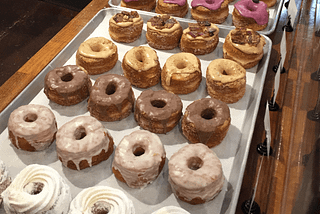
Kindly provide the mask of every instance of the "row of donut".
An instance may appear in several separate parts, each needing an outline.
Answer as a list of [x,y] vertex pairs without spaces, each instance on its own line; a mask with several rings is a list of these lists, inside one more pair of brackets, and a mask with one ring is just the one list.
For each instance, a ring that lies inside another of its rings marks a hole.
[[[268,8],[274,6],[277,0],[240,0],[234,4],[234,9],[232,14],[233,20],[233,24],[237,27],[246,27],[258,30],[262,30],[268,26],[269,16]],[[185,17],[189,10],[188,0],[137,0],[121,0],[120,5],[124,7],[147,11],[152,11],[154,8],[156,13],[180,17]],[[234,0],[217,0],[213,1],[197,0],[191,0],[191,9],[190,11],[192,18],[198,21],[208,21],[217,24],[221,24],[226,21],[229,14],[229,3]]]

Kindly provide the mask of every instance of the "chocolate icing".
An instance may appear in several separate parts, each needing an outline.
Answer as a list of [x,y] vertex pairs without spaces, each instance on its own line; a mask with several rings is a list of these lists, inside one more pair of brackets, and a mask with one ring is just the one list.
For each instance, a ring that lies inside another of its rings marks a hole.
[[171,28],[177,23],[179,23],[176,20],[168,15],[158,15],[160,16],[155,16],[148,20],[148,22],[151,22],[152,26],[153,26],[158,29],[162,29],[166,28],[170,29]]
[[121,22],[133,22],[134,17],[135,18],[138,18],[139,16],[139,14],[135,11],[128,12],[126,11],[122,11],[121,13],[117,13],[113,18],[116,23]]
[[255,47],[259,44],[260,40],[260,34],[254,31],[244,28],[236,28],[235,30],[231,32],[231,39],[233,43],[240,44],[247,44],[251,46],[255,46]]
[[207,21],[201,21],[197,23],[189,23],[189,30],[188,34],[195,38],[196,37],[201,36],[205,38],[214,36],[214,35],[217,30],[218,29],[214,29],[216,28],[211,27],[211,23]]

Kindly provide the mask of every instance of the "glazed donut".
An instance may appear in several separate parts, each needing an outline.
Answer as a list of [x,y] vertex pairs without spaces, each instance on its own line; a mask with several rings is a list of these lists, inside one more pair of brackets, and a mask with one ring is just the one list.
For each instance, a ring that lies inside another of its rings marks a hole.
[[267,6],[264,2],[260,1],[261,2],[256,3],[252,0],[241,0],[234,4],[234,9],[232,14],[232,18],[234,26],[238,28],[249,28],[255,31],[259,31],[264,29],[268,26],[269,14],[268,9],[267,11]]
[[173,93],[178,94],[187,94],[197,90],[202,80],[201,64],[200,61],[194,54],[181,52],[173,55],[168,58],[165,63],[161,73],[161,84],[164,89]]
[[219,42],[219,28],[215,25],[209,22],[205,21],[203,22],[193,23],[189,23],[189,27],[183,31],[183,32],[180,43],[180,48],[182,52],[186,52],[191,53],[197,55],[202,55],[207,54],[213,52],[216,48]]
[[150,214],[190,214],[190,213],[183,209],[179,207],[173,206],[167,206],[163,207],[157,210]]
[[156,91],[151,90],[143,91],[137,99],[135,106],[134,117],[137,122],[139,126],[154,133],[164,134],[172,130],[178,123],[182,115],[182,103],[180,97],[172,93],[168,92],[164,90]]
[[223,52],[224,58],[233,60],[240,64],[240,65],[246,69],[251,68],[258,64],[262,58],[264,54],[263,48],[266,43],[265,38],[258,33],[250,29],[241,28],[241,29],[237,28],[230,31],[226,37],[225,41],[223,45]]
[[124,11],[120,12],[122,13],[118,13],[112,16],[109,21],[109,34],[110,36],[114,41],[119,42],[130,43],[136,40],[141,36],[143,25],[143,20],[139,14],[135,11],[128,12]]
[[222,165],[219,159],[215,153],[205,145],[200,143],[196,144],[189,144],[183,147],[171,156],[168,164],[169,172],[169,180],[172,190],[176,197],[190,204],[201,204],[213,199],[219,194],[223,187],[224,183],[224,177],[222,169]]
[[173,49],[179,45],[179,43],[182,33],[182,28],[179,22],[171,16],[165,14],[163,15],[159,15],[155,16],[148,20],[147,25],[147,29],[146,38],[149,45],[150,46],[156,49],[165,50],[169,50]]
[[11,183],[11,178],[8,174],[8,171],[5,165],[1,159],[0,161],[0,206],[2,203],[3,199],[1,195],[4,191]]
[[184,17],[188,12],[189,5],[187,1],[188,0],[158,0],[157,3],[155,10],[156,13],[162,14],[166,14],[171,16]]
[[118,60],[118,53],[117,46],[111,41],[103,37],[95,37],[91,38],[80,44],[76,54],[76,64],[83,68],[87,71],[89,75],[94,75],[101,74],[110,70],[114,67]]
[[213,1],[201,0],[193,0],[191,3],[191,14],[192,18],[198,21],[208,21],[212,23],[219,24],[224,23],[227,18],[229,14],[228,1],[229,0],[217,0]]
[[89,97],[88,104],[88,108],[90,115],[96,118],[101,121],[107,121],[109,122],[114,121],[121,120],[129,116],[134,110],[134,103],[135,99],[131,84],[128,79],[123,76],[116,74],[106,74],[99,77],[95,82]]
[[59,214],[68,213],[69,207],[71,200],[71,193],[70,188],[66,182],[56,170],[48,166],[35,164],[31,164],[24,168],[14,179],[10,186],[2,193],[4,208],[7,213],[26,213],[30,214],[49,213],[54,213]]
[[244,96],[246,88],[246,70],[238,63],[231,60],[225,59],[216,59],[211,62],[207,68],[206,75],[206,81],[207,91],[210,96],[214,98],[222,101],[226,103],[234,103],[240,100]]
[[213,98],[202,98],[191,103],[186,109],[181,123],[183,135],[193,144],[197,143],[201,143],[206,145],[210,148],[214,147],[220,144],[225,137],[228,131],[231,121],[229,108],[227,104],[223,102]]
[[93,117],[89,116],[80,116],[71,120],[60,127],[57,133],[56,138],[56,148],[58,157],[64,166],[74,170],[81,170],[96,165],[105,160],[107,160],[113,151],[113,139],[108,132],[104,127],[98,120]]
[[12,144],[18,149],[29,151],[41,151],[47,149],[52,143],[55,139],[55,137],[57,130],[57,123],[54,115],[50,109],[44,106],[36,104],[30,104],[21,106],[14,110],[10,115],[8,122],[8,126],[9,138]]
[[68,65],[61,67],[57,68],[50,71],[46,74],[44,82],[44,92],[48,99],[60,105],[67,106],[74,105],[86,99],[89,95],[91,88],[92,84],[90,79],[86,71],[82,70],[81,68],[76,65]]
[[157,84],[160,82],[161,69],[158,57],[156,51],[151,48],[147,46],[140,46],[138,47],[134,47],[125,54],[122,63],[122,67],[124,75],[131,83],[133,85],[140,88],[148,88]]
[[121,0],[120,5],[120,6],[134,9],[146,11],[150,11],[149,12],[155,8],[156,4],[156,0]]
[[81,214],[79,213],[88,214],[90,213],[95,214],[104,214],[102,213],[111,214],[135,214],[135,210],[132,202],[123,191],[111,187],[105,186],[95,186],[84,189],[74,198],[70,204],[70,209],[69,214]]
[[277,0],[259,0],[262,1],[267,4],[268,9],[269,8],[272,7],[276,4]]
[[159,137],[155,134],[145,130],[137,130],[128,135],[123,138],[117,147],[115,151],[114,159],[112,165],[112,169],[115,176],[119,181],[126,183],[129,187],[134,188],[142,188],[153,182],[157,178],[161,171],[165,163],[166,155],[163,145]]

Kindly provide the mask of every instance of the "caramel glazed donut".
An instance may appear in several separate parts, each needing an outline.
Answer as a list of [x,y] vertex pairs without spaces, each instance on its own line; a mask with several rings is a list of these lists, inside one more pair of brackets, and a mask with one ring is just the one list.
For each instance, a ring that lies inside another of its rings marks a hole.
[[95,82],[89,97],[88,104],[88,109],[91,115],[101,121],[107,121],[109,122],[114,121],[121,120],[129,116],[134,110],[134,103],[135,99],[131,84],[128,79],[123,76],[116,74],[106,74],[99,77]]
[[173,55],[168,58],[165,63],[161,73],[161,84],[164,89],[170,92],[177,94],[187,94],[197,90],[202,80],[201,64],[199,59],[193,54],[189,53],[182,52]]
[[162,90],[158,91],[146,90],[141,93],[136,102],[135,107],[134,117],[137,122],[139,126],[154,133],[164,134],[172,130],[178,123],[182,115],[182,103],[180,97],[172,93]]
[[69,207],[71,200],[71,193],[70,188],[66,182],[56,170],[48,166],[35,164],[31,164],[24,168],[15,178],[10,186],[2,193],[4,208],[7,213],[26,213],[30,214],[49,213],[54,213],[59,214],[68,213]]
[[122,67],[124,75],[131,83],[133,85],[140,88],[148,88],[157,84],[160,82],[161,69],[158,57],[156,51],[151,48],[147,46],[140,46],[138,47],[134,47],[126,53],[123,59],[122,63]]
[[88,72],[89,75],[93,75],[100,74],[106,72],[110,70],[114,67],[117,62],[118,58],[118,53],[117,46],[111,41],[103,37],[95,37],[91,38],[80,44],[76,54],[76,64],[81,67]]
[[124,11],[120,12],[122,13],[118,13],[111,17],[109,21],[109,34],[110,36],[114,41],[128,43],[132,42],[136,40],[141,36],[143,25],[143,20],[139,14],[135,11],[128,12]]
[[223,102],[213,98],[202,98],[191,103],[186,109],[181,123],[183,135],[192,143],[202,143],[206,145],[210,148],[214,147],[220,144],[225,137],[228,131],[231,121],[229,108],[227,104]]
[[104,127],[98,120],[93,117],[89,116],[79,116],[66,123],[60,127],[57,133],[56,140],[56,148],[58,157],[64,166],[74,170],[80,170],[96,165],[105,160],[107,160],[113,151],[113,139],[108,132]]
[[156,0],[121,0],[120,5],[120,6],[124,7],[131,8],[139,10],[148,11],[150,12],[152,10],[156,7]]
[[224,177],[222,169],[222,165],[219,159],[215,153],[205,145],[199,143],[197,144],[189,144],[183,147],[171,156],[168,164],[169,172],[169,182],[175,196],[184,201],[191,204],[201,204],[213,199],[220,193],[223,187],[225,178]]
[[266,43],[265,38],[256,32],[251,29],[241,28],[237,28],[230,31],[225,40],[223,47],[223,52],[224,58],[233,60],[240,64],[240,65],[246,69],[251,68],[258,64],[262,58],[264,54],[263,48]]
[[207,91],[210,96],[217,99],[227,103],[234,103],[240,100],[244,96],[246,88],[246,70],[238,63],[231,60],[225,59],[216,59],[211,62],[207,68],[206,77],[206,81]]
[[132,201],[127,197],[123,191],[111,187],[105,186],[95,186],[84,189],[74,198],[70,204],[69,214],[121,214],[135,214],[135,210]]
[[171,16],[184,17],[188,12],[188,10],[189,6],[187,0],[158,0],[157,3],[155,10],[156,13],[162,14],[166,14]]
[[8,122],[8,126],[9,138],[11,142],[16,148],[28,151],[41,151],[47,149],[52,143],[55,139],[55,137],[57,130],[57,123],[54,115],[50,109],[44,106],[36,104],[30,104],[28,105],[20,106],[11,113]]
[[116,178],[120,181],[126,183],[129,187],[134,188],[143,188],[156,179],[160,173],[165,163],[166,155],[163,145],[159,137],[155,134],[145,130],[137,130],[128,135],[124,137],[116,148],[114,158],[112,165],[112,170]]
[[60,105],[67,106],[74,105],[86,99],[89,95],[92,85],[90,78],[86,72],[76,65],[69,65],[57,68],[50,71],[46,74],[44,82],[44,92],[48,99]]

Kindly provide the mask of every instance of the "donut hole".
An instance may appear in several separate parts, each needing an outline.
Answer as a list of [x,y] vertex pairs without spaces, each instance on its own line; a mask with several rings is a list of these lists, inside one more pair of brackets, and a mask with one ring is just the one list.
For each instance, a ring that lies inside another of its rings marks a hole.
[[141,146],[140,145],[136,146],[133,148],[133,154],[136,156],[140,156],[144,154],[145,153],[145,149]]
[[86,135],[86,131],[84,127],[81,126],[79,127],[75,130],[74,135],[76,140],[80,140],[84,138],[87,134]]
[[223,75],[228,75],[228,74],[224,69],[222,72]]
[[101,52],[103,50],[103,46],[102,45],[98,43],[93,43],[95,44],[91,44],[90,47],[93,52]]
[[97,201],[99,202],[94,203],[92,207],[91,208],[91,213],[94,214],[108,214],[110,212],[111,208],[110,204],[106,202],[102,201]]
[[201,117],[204,119],[209,120],[214,118],[216,114],[215,110],[211,108],[208,108],[204,110],[201,112]]
[[179,61],[176,63],[176,67],[179,69],[183,69],[187,67],[187,63],[184,61]]
[[135,54],[136,60],[140,62],[144,62],[144,57],[141,51],[137,51]]
[[26,115],[25,114],[24,118],[23,118],[25,122],[33,122],[37,120],[38,116],[37,115],[33,113],[30,113]]
[[189,157],[187,164],[188,164],[188,168],[192,170],[197,170],[201,168],[203,164],[203,160],[201,158],[197,157],[191,157],[190,159]]
[[105,92],[107,95],[111,95],[115,93],[116,91],[116,85],[112,82],[108,84],[106,88]]
[[61,77],[62,82],[63,81],[64,82],[68,82],[72,80],[73,79],[73,75],[70,73],[68,73],[64,75]]
[[31,182],[27,184],[24,187],[24,191],[30,194],[31,195],[36,195],[42,192],[43,188],[44,188],[44,184],[40,182]]
[[166,106],[166,102],[162,100],[152,100],[151,103],[152,106],[158,108],[164,108]]

